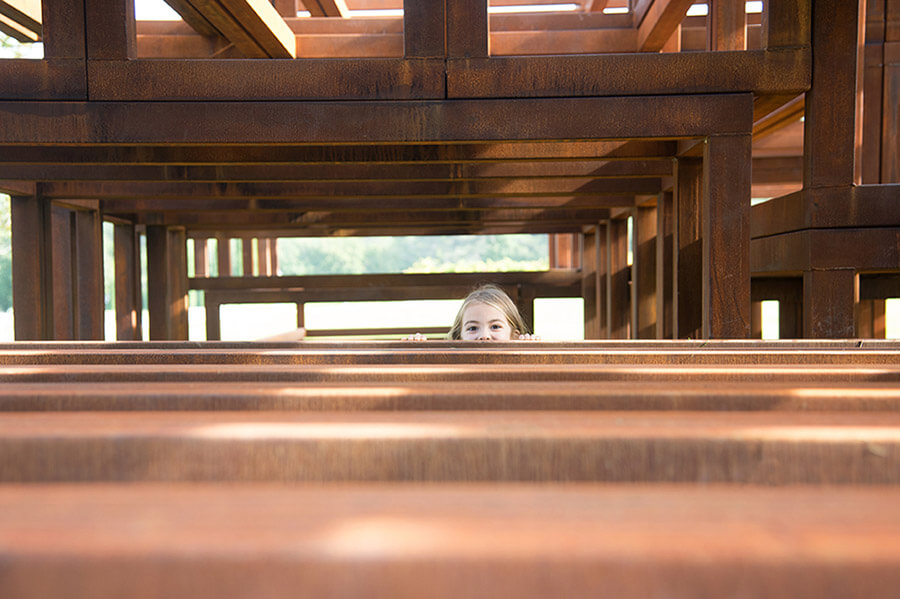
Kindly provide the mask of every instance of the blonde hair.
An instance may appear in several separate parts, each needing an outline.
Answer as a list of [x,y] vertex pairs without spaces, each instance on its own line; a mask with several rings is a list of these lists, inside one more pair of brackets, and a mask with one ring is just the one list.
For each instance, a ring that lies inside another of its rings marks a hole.
[[506,318],[514,334],[528,334],[528,328],[514,303],[506,293],[496,285],[490,284],[485,284],[472,291],[463,301],[463,302],[446,337],[451,340],[457,340],[462,339],[463,314],[470,305],[479,303],[491,306],[502,312]]

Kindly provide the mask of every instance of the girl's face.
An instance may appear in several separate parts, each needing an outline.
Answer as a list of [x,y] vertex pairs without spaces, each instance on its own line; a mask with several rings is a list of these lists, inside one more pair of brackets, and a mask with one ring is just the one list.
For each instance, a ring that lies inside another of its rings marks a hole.
[[504,313],[496,307],[487,304],[475,302],[467,306],[463,313],[461,337],[464,340],[489,341],[506,341],[510,340],[513,332]]

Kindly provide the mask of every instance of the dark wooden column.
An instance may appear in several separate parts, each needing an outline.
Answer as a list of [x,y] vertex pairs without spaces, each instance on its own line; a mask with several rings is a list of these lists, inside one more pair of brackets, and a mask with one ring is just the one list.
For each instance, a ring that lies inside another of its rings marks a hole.
[[584,234],[582,262],[582,289],[584,324],[584,339],[600,339],[600,317],[599,288],[600,269],[599,262],[600,255],[599,248],[599,235],[597,226],[592,226]]
[[[861,84],[862,40],[860,35],[862,6],[859,0],[819,0],[812,5],[813,72],[811,90],[806,93],[804,139],[804,189],[809,192],[807,202],[812,202],[816,191],[831,188],[845,189],[849,200],[852,185],[860,181],[858,168],[861,146],[861,107],[857,102],[857,90]],[[858,277],[854,269],[832,270],[819,270],[812,254],[811,271],[804,272],[804,337],[855,337],[855,303],[858,298]]]
[[657,206],[645,205],[636,208],[633,226],[633,281],[636,323],[635,329],[636,333],[635,338],[644,339],[656,339],[657,321],[656,283],[657,279]]
[[858,328],[857,334],[860,338],[885,338],[886,333],[885,326],[885,299],[865,300],[860,299],[857,312]]
[[672,192],[667,191],[659,194],[657,205],[656,278],[656,339],[673,339],[673,273],[674,207],[674,196]]
[[11,196],[12,263],[15,340],[43,340],[52,338],[52,306],[50,300],[52,290],[48,269],[50,248],[48,238],[49,204],[36,197]]
[[446,12],[446,25],[447,57],[452,58],[474,58],[487,57],[489,53],[489,27],[488,23],[487,0],[445,0]]
[[607,321],[609,325],[609,339],[628,339],[631,334],[631,316],[629,283],[630,269],[627,263],[628,242],[627,237],[627,220],[623,218],[616,218],[609,221],[607,244],[607,256],[608,260],[607,275]]
[[244,277],[253,277],[253,270],[254,258],[251,238],[241,238],[242,250],[242,273]]
[[702,211],[702,250],[703,282],[702,337],[707,338],[748,338],[750,334],[750,267],[749,256],[750,234],[751,156],[751,135],[711,136],[704,145]]
[[102,221],[99,209],[71,211],[73,234],[73,255],[75,262],[73,285],[75,292],[74,316],[73,320],[74,338],[84,340],[102,340],[104,336],[104,313],[105,309],[104,294],[102,236]]
[[116,326],[116,339],[129,341],[142,339],[142,317],[141,266],[139,244],[139,234],[136,227],[130,224],[116,224],[114,230],[115,280]]
[[221,235],[216,235],[217,245],[217,277],[226,277],[231,276],[231,262],[230,239]]
[[708,0],[707,35],[707,49],[714,51],[737,51],[746,49],[746,17],[745,0]]
[[209,277],[209,271],[208,238],[196,238],[192,240],[194,251],[194,276],[199,277]]
[[85,57],[85,11],[84,0],[44,0],[41,5],[42,13],[42,39],[44,50],[44,58],[48,60],[71,59],[84,61]]
[[136,58],[136,27],[134,13],[134,2],[122,0],[84,0],[87,37],[87,55],[90,60],[124,60]]
[[149,326],[151,340],[188,340],[187,299],[188,284],[187,279],[186,241],[184,229],[153,225],[147,227],[148,279],[148,303],[150,321]]
[[404,57],[409,58],[443,58],[446,54],[446,23],[445,0],[403,0],[404,14]]
[[702,265],[701,214],[701,201],[703,166],[702,160],[694,158],[679,158],[676,165],[674,202],[673,279],[673,312],[674,338],[696,338],[700,337],[702,308],[701,293],[703,269]]

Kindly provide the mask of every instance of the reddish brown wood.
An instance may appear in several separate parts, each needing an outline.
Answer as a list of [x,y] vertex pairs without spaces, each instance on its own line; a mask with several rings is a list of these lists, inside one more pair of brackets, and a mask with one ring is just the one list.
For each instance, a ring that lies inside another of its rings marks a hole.
[[208,246],[207,239],[193,239],[194,261],[194,276],[198,277],[209,276],[209,265]]
[[827,338],[856,337],[855,312],[859,294],[859,277],[853,269],[806,270],[803,275],[804,311],[803,336],[809,338]]
[[809,46],[811,42],[811,8],[812,0],[765,0],[765,7],[762,14],[762,46],[769,49],[788,47]]
[[46,264],[49,245],[46,241],[46,204],[35,197],[12,196],[10,201],[12,245],[12,251],[16,258],[12,262],[13,298],[15,338],[19,340],[35,340],[51,338],[49,327],[52,316],[47,300],[48,286]]
[[91,60],[125,60],[137,58],[136,41],[136,30],[133,3],[116,0],[83,0],[85,9],[84,16],[86,36],[87,37],[86,48],[87,58]]
[[43,28],[42,35],[45,59],[85,59],[85,7],[84,0],[59,0],[52,2],[41,2]]
[[856,168],[858,164],[857,155],[857,127],[862,105],[857,106],[857,84],[862,75],[857,63],[861,60],[863,41],[860,36],[862,4],[859,0],[842,1],[824,0],[813,3],[813,44],[816,50],[813,60],[813,86],[806,96],[806,119],[804,131],[804,188],[813,188],[848,185],[858,181]]
[[630,275],[630,267],[627,262],[628,241],[627,236],[627,219],[617,218],[609,221],[607,244],[607,256],[608,260],[607,277],[607,318],[610,339],[630,339],[632,330],[629,285]]
[[72,213],[73,226],[74,284],[76,290],[73,319],[75,327],[74,339],[89,339],[102,340],[104,336],[104,311],[105,307],[104,294],[102,233],[102,223],[99,210],[79,210]]
[[188,338],[187,321],[187,275],[186,244],[184,231],[157,225],[147,226],[148,286],[150,325],[150,340],[175,340]]
[[632,287],[635,291],[633,298],[636,310],[636,338],[643,339],[656,338],[659,315],[657,311],[657,271],[658,267],[656,246],[658,241],[657,220],[657,206],[647,207],[639,206],[635,211],[633,230],[634,245],[632,270],[633,276]]
[[582,289],[581,294],[584,304],[584,339],[600,339],[600,311],[601,305],[599,301],[600,296],[599,283],[600,274],[599,267],[600,252],[597,226],[592,226],[584,233],[582,254]]
[[129,224],[116,224],[114,231],[116,333],[116,340],[129,341],[142,340],[142,317],[141,268],[139,245],[140,237],[135,227]]
[[479,58],[486,57],[490,54],[489,45],[487,0],[446,0],[445,4],[446,18],[446,55],[450,58]]
[[217,277],[231,276],[232,274],[230,246],[230,242],[229,238],[221,235],[216,235],[217,247]]
[[741,136],[713,136],[707,139],[703,163],[702,224],[703,253],[703,299],[702,332],[704,338],[744,338],[750,335],[750,231],[751,139],[749,134]]
[[707,4],[708,8],[707,27],[707,49],[714,51],[741,51],[747,49],[746,36],[746,13],[744,0],[710,0]]
[[253,239],[246,238],[241,240],[242,252],[242,273],[244,277],[253,277],[254,271],[254,262]]
[[442,58],[446,56],[446,23],[445,2],[441,0],[403,0],[404,11],[403,18],[403,55],[407,58]]
[[670,38],[684,18],[689,8],[693,4],[693,0],[655,0],[650,6],[649,10],[638,28],[638,45],[641,52],[658,52]]
[[701,290],[703,283],[701,224],[701,199],[703,184],[703,161],[693,158],[679,158],[675,172],[674,205],[673,273],[673,323],[676,327],[675,338],[698,338],[700,333],[702,310]]
[[885,300],[860,300],[857,307],[857,333],[859,337],[866,338],[884,338],[886,333],[885,326]]
[[674,194],[670,190],[660,194],[657,201],[656,280],[656,312],[657,316],[656,339],[674,339],[673,314],[673,293],[674,273],[673,264],[675,236],[674,231],[675,218],[674,209]]

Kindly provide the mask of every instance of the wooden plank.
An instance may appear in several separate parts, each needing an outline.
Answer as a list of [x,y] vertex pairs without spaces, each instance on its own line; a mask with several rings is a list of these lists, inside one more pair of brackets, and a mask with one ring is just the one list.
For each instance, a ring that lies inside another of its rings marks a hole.
[[[804,382],[795,380],[765,381],[720,381],[714,386],[698,380],[606,381],[527,381],[503,380],[503,392],[485,388],[485,380],[429,381],[403,381],[399,374],[394,381],[383,380],[315,381],[251,381],[249,375],[242,380],[217,381],[212,374],[208,380],[181,380],[104,382],[98,371],[94,380],[87,380],[83,369],[73,373],[78,382],[66,381],[25,382],[7,379],[0,389],[0,412],[28,412],[239,411],[294,411],[303,412],[426,411],[489,410],[499,412],[514,410],[657,411],[707,411],[732,413],[736,411],[787,412],[830,412],[859,413],[900,412],[900,392],[895,383],[858,381]],[[183,368],[179,375],[202,373],[202,368]],[[257,371],[260,378],[272,371],[264,368]],[[477,371],[472,375],[484,379],[486,373]],[[137,367],[127,369],[141,378]],[[436,334],[446,333],[446,329],[433,329]]]
[[164,226],[152,225],[147,227],[148,281],[148,290],[151,340],[180,339],[187,339],[187,273],[185,240],[183,231],[172,230]]
[[[42,35],[44,46],[44,59],[65,59],[82,60],[86,59],[85,36],[85,7],[84,0],[57,0],[53,2],[41,2],[41,9],[43,26]],[[82,64],[81,70],[85,69]]]
[[[298,99],[387,99],[442,98],[444,94],[442,61],[418,60],[353,59],[337,62],[325,59],[296,61],[252,61],[220,59],[186,61],[172,60],[151,60],[93,63],[89,65],[89,84],[97,100],[197,100],[213,97],[229,100]],[[133,83],[137,78],[144,83],[139,86]]]
[[0,14],[27,29],[39,35],[41,33],[42,9],[40,0],[2,0],[0,3]]
[[104,292],[102,222],[99,210],[75,210],[72,215],[73,221],[73,253],[75,299],[73,319],[75,326],[75,339],[104,339]]
[[796,94],[808,89],[810,80],[810,53],[807,47],[773,51],[749,51],[732,54],[710,53],[684,53],[609,55],[502,57],[492,57],[488,60],[449,60],[447,66],[447,90],[450,98],[529,96],[549,97],[560,96],[588,96],[753,91],[760,94],[765,93]]
[[253,256],[253,248],[252,239],[245,238],[241,240],[242,254],[242,266],[241,270],[244,277],[253,277],[253,267],[254,263]]
[[[218,37],[222,35],[199,10],[196,9],[190,0],[166,0],[166,2],[174,11],[178,13],[182,20],[201,36]],[[141,22],[137,24],[137,35],[140,36],[143,28],[147,22]]]
[[[583,300],[584,339],[597,339],[601,338],[600,323],[601,306],[605,307],[600,301],[600,277],[606,274],[601,275],[600,264],[600,253],[599,246],[601,242],[597,226],[592,226],[584,233],[582,265],[582,289],[581,296]],[[605,234],[603,240],[605,244]]]
[[[176,169],[169,165],[147,164],[138,165],[40,164],[5,163],[2,171],[5,181],[19,180],[32,181],[189,181],[194,182],[265,181],[333,181],[372,180],[435,181],[456,182],[488,178],[492,180],[513,179],[527,180],[537,178],[568,179],[580,178],[586,182],[590,180],[638,177],[662,177],[671,175],[671,163],[666,160],[604,161],[602,157],[595,160],[578,160],[529,162],[523,160],[476,164],[394,163],[317,164],[217,165],[179,165]],[[782,172],[789,172],[791,180],[802,177],[802,161],[798,155],[795,160],[767,158],[753,161],[769,176],[768,180],[784,180],[788,177]]]
[[[106,599],[150,587],[167,596],[235,599],[252,583],[261,595],[335,597],[342,594],[398,597],[518,596],[527,599],[545,596],[547,587],[574,597],[670,595],[678,599],[703,595],[728,596],[743,592],[779,598],[858,592],[875,599],[889,598],[898,581],[896,488],[777,488],[589,486],[391,486],[370,484],[339,487],[234,485],[229,487],[172,485],[84,486],[9,486],[0,490],[3,519],[1,545],[12,556],[4,593],[24,599],[60,595],[81,599]],[[369,534],[395,541],[360,547]],[[772,568],[786,554],[793,556],[788,563]],[[160,561],[166,564],[166,574],[157,574]],[[253,547],[256,557],[247,557],[247,546]],[[356,575],[342,577],[352,567]]]
[[[366,141],[373,143],[471,141],[591,140],[642,137],[695,137],[714,133],[737,134],[751,129],[752,99],[748,93],[674,96],[523,99],[516,100],[517,119],[508,119],[508,104],[485,100],[463,100],[440,103],[415,101],[403,102],[122,102],[58,103],[0,102],[0,143],[61,145],[68,144],[188,144],[295,143],[323,144]],[[705,117],[701,122],[689,117],[702,111]]]
[[751,138],[748,134],[741,136],[710,136],[705,147],[703,165],[702,226],[703,252],[702,333],[704,338],[737,338],[748,337],[750,333],[750,234]]
[[[89,420],[77,413],[6,413],[0,423],[0,446],[7,457],[0,469],[3,482],[194,482],[409,481],[650,482],[883,485],[900,483],[900,414],[889,412],[874,413],[650,412],[557,411],[551,417],[526,411],[429,413],[391,412],[334,413],[258,412],[249,424],[244,413],[184,412],[93,413]],[[879,447],[879,461],[860,450],[861,438]],[[639,458],[653,451],[653,461]],[[770,459],[759,460],[760,451]]]
[[85,82],[85,60],[51,59],[42,60],[22,59],[0,59],[0,80],[3,84],[0,88],[0,100],[84,100],[87,96],[87,88]]

